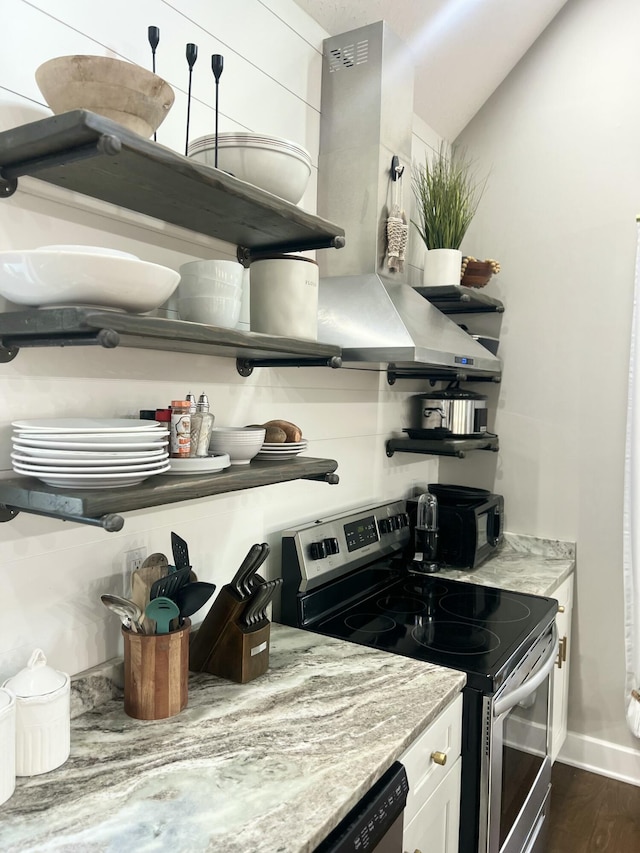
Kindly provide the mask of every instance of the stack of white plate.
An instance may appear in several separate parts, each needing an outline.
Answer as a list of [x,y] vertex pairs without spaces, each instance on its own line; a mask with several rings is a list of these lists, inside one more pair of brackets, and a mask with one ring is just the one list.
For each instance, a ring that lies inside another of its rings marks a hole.
[[276,443],[270,443],[264,442],[256,458],[274,461],[280,461],[293,458],[307,449],[307,441],[304,439],[298,442]]
[[11,457],[14,471],[20,474],[35,477],[52,486],[78,489],[87,488],[103,488],[135,485],[156,474],[164,473],[170,469],[167,447],[169,431],[156,421],[129,419],[87,418],[23,419],[12,423],[14,432],[12,436],[13,450]]

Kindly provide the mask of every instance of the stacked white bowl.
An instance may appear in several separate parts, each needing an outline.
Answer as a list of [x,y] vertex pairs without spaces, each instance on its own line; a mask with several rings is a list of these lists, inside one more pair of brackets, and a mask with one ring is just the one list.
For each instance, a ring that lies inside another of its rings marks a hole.
[[[226,132],[218,134],[218,168],[231,173],[238,178],[295,204],[299,202],[305,192],[311,173],[312,164],[309,152],[292,141],[275,136],[246,132]],[[215,136],[209,135],[194,139],[188,146],[188,156],[208,166],[215,166]]]
[[249,464],[262,447],[267,430],[263,428],[241,427],[213,427],[209,448],[212,452],[229,454],[232,466]]
[[180,267],[180,282],[178,286],[178,311],[181,319],[192,321],[224,328],[235,328],[238,323],[242,302],[242,288],[244,268],[239,262],[220,260],[204,260],[186,263]]

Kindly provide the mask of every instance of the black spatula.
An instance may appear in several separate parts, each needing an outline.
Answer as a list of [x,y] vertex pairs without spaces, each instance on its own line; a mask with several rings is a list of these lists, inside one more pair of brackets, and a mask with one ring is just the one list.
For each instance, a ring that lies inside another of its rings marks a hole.
[[189,555],[187,542],[175,533],[171,532],[171,537],[172,553],[175,565],[177,570],[191,566]]
[[189,581],[190,570],[190,566],[185,566],[177,571],[159,579],[152,584],[150,591],[150,600],[160,597],[165,597],[174,600],[177,591]]

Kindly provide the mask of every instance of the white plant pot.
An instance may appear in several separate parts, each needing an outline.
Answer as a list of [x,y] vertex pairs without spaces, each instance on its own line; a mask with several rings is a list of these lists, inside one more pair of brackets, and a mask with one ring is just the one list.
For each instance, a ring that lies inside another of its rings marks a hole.
[[427,287],[456,285],[460,285],[461,277],[462,251],[454,249],[434,249],[425,251],[425,258],[423,278],[423,286]]

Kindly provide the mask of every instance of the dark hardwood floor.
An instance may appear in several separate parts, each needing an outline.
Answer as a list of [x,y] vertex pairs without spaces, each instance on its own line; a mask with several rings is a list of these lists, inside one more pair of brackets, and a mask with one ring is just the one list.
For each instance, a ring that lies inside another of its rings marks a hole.
[[640,853],[640,787],[615,780],[556,762],[552,770],[552,786],[548,844],[547,853]]

